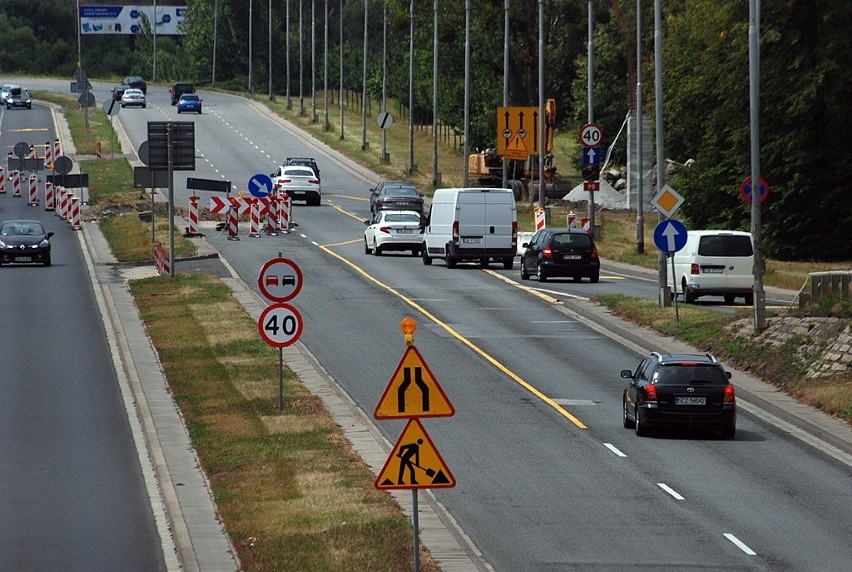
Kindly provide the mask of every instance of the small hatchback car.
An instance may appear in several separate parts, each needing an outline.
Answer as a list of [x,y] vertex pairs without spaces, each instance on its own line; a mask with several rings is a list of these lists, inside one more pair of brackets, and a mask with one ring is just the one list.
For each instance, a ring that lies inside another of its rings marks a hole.
[[177,113],[179,114],[185,112],[194,112],[200,114],[202,113],[202,100],[195,94],[182,94],[177,103]]
[[41,222],[37,220],[7,220],[0,223],[0,264],[13,263],[40,263],[46,266],[51,266],[51,246],[50,239],[54,233],[45,231]]
[[675,428],[720,430],[722,438],[731,439],[736,435],[736,408],[735,391],[729,380],[731,375],[712,354],[665,354],[654,352],[643,359],[635,371],[621,370],[621,377],[630,380],[623,394],[623,427],[628,428],[633,427],[637,435],[646,435],[651,428]]
[[544,228],[534,234],[521,255],[520,276],[524,281],[534,274],[541,283],[552,277],[570,277],[577,283],[584,277],[588,277],[593,284],[599,281],[600,262],[593,238],[583,230],[570,228]]

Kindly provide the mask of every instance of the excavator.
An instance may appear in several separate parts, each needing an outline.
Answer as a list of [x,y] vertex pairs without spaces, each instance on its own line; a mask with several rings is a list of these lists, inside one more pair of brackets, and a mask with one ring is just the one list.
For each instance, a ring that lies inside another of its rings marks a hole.
[[[482,151],[468,155],[468,174],[480,187],[497,188],[503,186],[503,157],[499,155],[496,148],[489,148]],[[507,173],[509,187],[514,189],[516,200],[530,198],[530,183],[540,181],[538,155],[531,155],[525,160],[508,160]],[[548,99],[545,104],[544,131],[544,179],[546,184],[552,182],[556,173],[556,169],[553,165],[553,146],[556,112],[554,99]]]

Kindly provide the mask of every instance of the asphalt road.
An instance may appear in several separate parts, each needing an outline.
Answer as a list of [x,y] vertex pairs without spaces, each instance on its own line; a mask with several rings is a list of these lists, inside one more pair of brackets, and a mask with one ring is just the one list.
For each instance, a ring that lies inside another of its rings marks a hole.
[[[113,359],[75,230],[42,205],[28,206],[28,187],[24,187],[21,197],[13,197],[11,189],[0,196],[0,218],[30,218],[41,220],[49,231],[54,231],[51,268],[38,265],[4,265],[0,270],[0,342],[3,346],[0,379],[0,568],[8,570],[165,570],[166,564],[125,403],[116,379]],[[40,144],[54,140],[53,119],[48,108],[34,103],[32,110],[0,111],[0,151],[4,158],[17,142]]]
[[[300,135],[253,105],[226,95],[202,93],[207,109],[196,121],[197,176],[247,182],[254,173],[270,171],[283,156],[313,154],[323,170],[324,201],[321,207],[295,206],[296,232],[278,237],[227,239],[223,234],[207,231],[207,237],[247,284],[254,284],[261,264],[281,252],[301,265],[306,286],[293,302],[306,319],[302,343],[362,409],[371,413],[404,350],[398,322],[409,314],[417,320],[416,345],[457,410],[453,418],[425,420],[423,424],[459,484],[435,494],[496,570],[631,569],[840,570],[850,562],[852,500],[849,465],[802,441],[760,415],[741,407],[737,440],[725,441],[710,435],[663,435],[642,439],[621,427],[621,369],[633,367],[644,350],[581,318],[570,305],[503,274],[468,265],[451,271],[407,256],[367,256],[362,247],[363,219],[368,218],[368,190],[375,177],[321,147],[313,149]],[[133,148],[138,148],[145,120],[179,119],[164,99],[147,110],[124,110],[119,116]],[[617,285],[630,294],[635,281],[602,278],[600,285],[576,285],[589,294]],[[399,420],[376,423],[388,441],[395,441],[403,425]],[[176,201],[188,200],[188,191],[176,190]],[[155,88],[148,98],[158,102]]]

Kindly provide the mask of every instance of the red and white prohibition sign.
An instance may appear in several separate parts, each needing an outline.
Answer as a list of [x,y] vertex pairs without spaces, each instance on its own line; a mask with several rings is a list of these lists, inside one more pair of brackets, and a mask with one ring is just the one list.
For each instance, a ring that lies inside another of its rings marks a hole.
[[299,312],[289,304],[283,303],[276,303],[265,308],[258,319],[258,328],[261,336],[269,345],[279,348],[287,347],[293,344],[300,338],[303,327],[303,321]]

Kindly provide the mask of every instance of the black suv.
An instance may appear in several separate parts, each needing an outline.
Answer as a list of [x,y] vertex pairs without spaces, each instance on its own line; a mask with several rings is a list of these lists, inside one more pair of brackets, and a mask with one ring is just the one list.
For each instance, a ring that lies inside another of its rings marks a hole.
[[370,200],[371,212],[374,215],[380,211],[386,209],[415,211],[423,217],[424,211],[424,206],[423,197],[412,183],[405,181],[382,181],[375,188],[371,190]]
[[176,105],[182,94],[189,93],[195,93],[196,91],[194,85],[190,83],[183,82],[179,82],[173,84],[169,91],[171,96],[171,105]]
[[284,166],[301,166],[308,167],[312,169],[318,181],[322,180],[320,179],[320,171],[318,166],[314,158],[302,157],[287,157],[284,163]]
[[128,87],[133,88],[140,89],[143,93],[147,95],[147,86],[146,82],[142,77],[138,76],[127,76],[122,82],[122,84]]
[[645,435],[652,427],[720,430],[722,438],[731,439],[736,435],[736,408],[735,391],[729,380],[731,375],[712,354],[665,354],[654,352],[643,359],[635,371],[621,370],[621,377],[630,380],[623,394],[623,426],[627,428],[634,427],[637,435]]
[[527,279],[534,274],[541,283],[552,277],[570,277],[577,283],[585,276],[593,283],[599,282],[600,261],[593,238],[582,229],[566,228],[544,228],[535,233],[527,244],[521,256],[520,265],[520,276],[523,281]]

